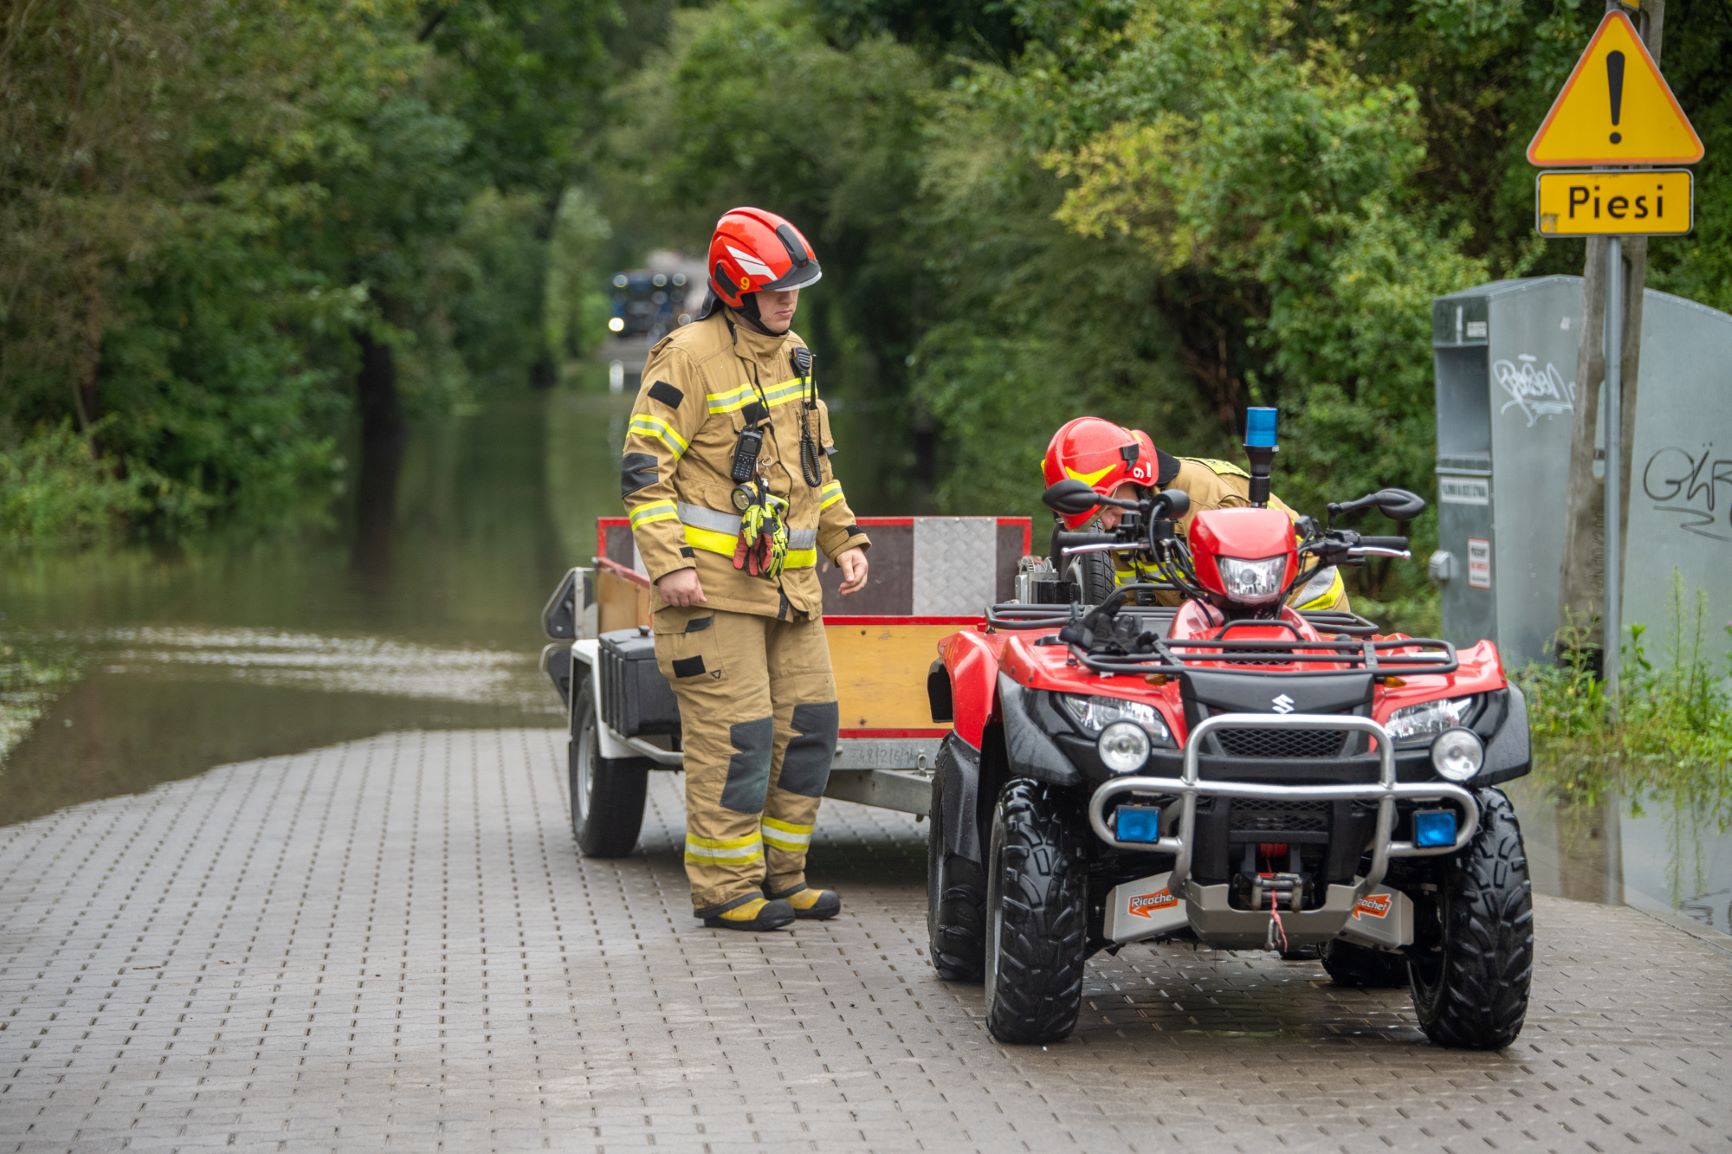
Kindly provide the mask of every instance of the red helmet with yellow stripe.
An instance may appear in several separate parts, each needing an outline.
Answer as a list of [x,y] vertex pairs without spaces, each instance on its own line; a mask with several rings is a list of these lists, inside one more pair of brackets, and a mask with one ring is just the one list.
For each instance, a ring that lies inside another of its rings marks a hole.
[[[1155,485],[1158,467],[1153,439],[1143,430],[1131,430],[1097,417],[1085,416],[1070,420],[1053,435],[1042,462],[1042,472],[1048,487],[1064,479],[1080,480],[1105,497],[1121,485],[1127,483],[1148,487]],[[1066,529],[1076,529],[1094,517],[1099,510],[1097,506],[1082,513],[1062,515]]]
[[719,299],[732,308],[741,308],[744,295],[768,289],[779,291],[804,287],[820,280],[822,270],[808,241],[788,220],[774,213],[751,207],[732,208],[720,218],[712,235],[708,256],[710,288]]

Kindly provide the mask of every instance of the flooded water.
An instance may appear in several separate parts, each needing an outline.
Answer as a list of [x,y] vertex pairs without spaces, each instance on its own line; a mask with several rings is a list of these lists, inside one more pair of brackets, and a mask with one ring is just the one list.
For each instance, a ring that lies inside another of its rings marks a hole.
[[[270,541],[207,539],[184,551],[125,550],[0,564],[0,634],[11,656],[50,674],[46,688],[1,702],[8,724],[0,729],[0,821],[20,821],[87,798],[135,791],[221,763],[291,752],[394,729],[557,724],[551,691],[538,671],[539,610],[565,567],[586,556],[583,530],[617,493],[616,466],[599,451],[615,424],[622,440],[627,399],[574,391],[532,396],[415,429],[404,445],[359,462],[352,489],[335,501],[329,525]],[[564,437],[575,438],[577,452],[561,451]]]
[[[416,427],[401,448],[364,454],[324,526],[268,540],[216,538],[173,552],[134,549],[0,562],[0,791],[0,824],[26,820],[81,801],[136,792],[222,764],[284,754],[395,730],[561,724],[553,692],[537,667],[540,610],[565,569],[592,556],[595,516],[618,514],[617,459],[642,350],[621,352],[625,371],[611,392],[606,365],[597,365],[578,386],[521,396]],[[1545,893],[1672,912],[1723,933],[1732,932],[1732,842],[1725,803],[1691,796],[1607,801],[1595,806],[1560,808],[1538,775],[1512,789],[1526,830],[1536,888]],[[870,411],[837,406],[851,502],[865,514],[908,512],[890,479],[898,464],[891,439],[872,436]]]
[[1721,934],[1732,934],[1732,800],[1686,791],[1681,794],[1647,792],[1635,798],[1611,796],[1596,804],[1558,805],[1549,794],[1544,765],[1532,776],[1508,787],[1521,818],[1534,886],[1538,892],[1603,903],[1622,904],[1682,919]]

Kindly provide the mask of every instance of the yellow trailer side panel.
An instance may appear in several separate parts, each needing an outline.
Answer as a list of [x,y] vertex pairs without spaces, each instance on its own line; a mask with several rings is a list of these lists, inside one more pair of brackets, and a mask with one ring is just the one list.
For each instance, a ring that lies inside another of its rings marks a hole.
[[837,688],[841,729],[949,729],[949,725],[932,721],[925,681],[940,639],[968,626],[961,624],[905,624],[888,622],[881,624],[829,623],[826,631]]

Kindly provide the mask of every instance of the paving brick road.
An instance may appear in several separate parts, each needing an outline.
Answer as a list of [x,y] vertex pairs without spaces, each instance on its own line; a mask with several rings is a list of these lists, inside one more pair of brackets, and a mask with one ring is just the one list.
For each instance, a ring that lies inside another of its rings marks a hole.
[[690,918],[680,855],[679,777],[657,774],[639,853],[612,863],[577,859],[568,828],[560,732],[521,730],[401,734],[223,768],[137,796],[108,799],[0,830],[0,1151],[145,1149],[749,1151],[1422,1150],[1732,1150],[1732,944],[1685,933],[1634,911],[1540,899],[1539,960],[1527,1031],[1502,1055],[1450,1053],[1423,1040],[1403,992],[1336,990],[1315,963],[1179,948],[1136,947],[1091,961],[1082,1021],[1073,1040],[1046,1049],[999,1047],[983,1031],[980,988],[939,983],[925,961],[923,828],[904,815],[827,802],[814,851],[814,875],[845,893],[844,918],[762,937],[702,929]]

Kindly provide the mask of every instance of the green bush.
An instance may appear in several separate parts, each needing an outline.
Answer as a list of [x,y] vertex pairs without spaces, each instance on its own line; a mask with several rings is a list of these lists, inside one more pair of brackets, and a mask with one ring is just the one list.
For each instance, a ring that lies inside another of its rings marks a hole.
[[[16,549],[51,542],[88,542],[109,534],[120,522],[144,511],[150,479],[135,474],[124,479],[115,476],[112,464],[99,458],[92,450],[90,442],[68,423],[36,431],[11,447],[0,449],[0,541]],[[106,421],[92,429],[93,436],[105,432]]]
[[1614,791],[1638,798],[1647,793],[1678,800],[1724,826],[1732,819],[1732,678],[1732,660],[1725,671],[1717,671],[1701,656],[1708,604],[1706,594],[1699,590],[1688,613],[1682,579],[1674,572],[1665,659],[1650,658],[1644,625],[1633,625],[1623,650],[1622,675],[1615,699],[1595,668],[1584,638],[1568,631],[1560,638],[1561,664],[1529,666],[1517,676],[1528,697],[1536,773],[1560,800],[1595,804]]

